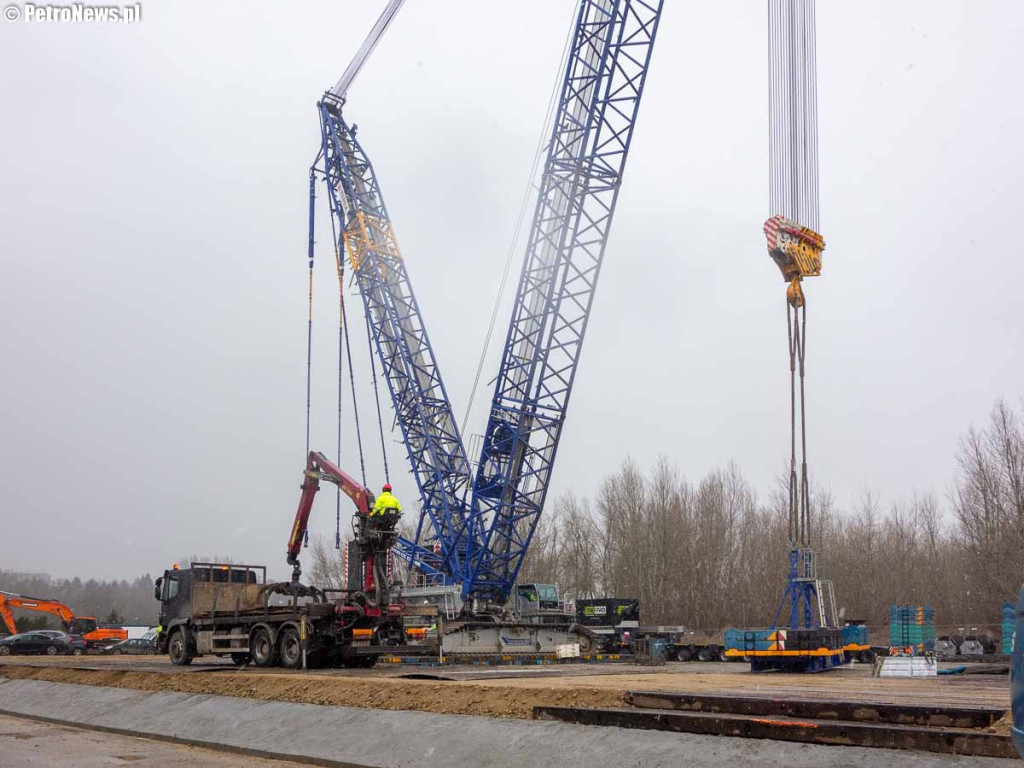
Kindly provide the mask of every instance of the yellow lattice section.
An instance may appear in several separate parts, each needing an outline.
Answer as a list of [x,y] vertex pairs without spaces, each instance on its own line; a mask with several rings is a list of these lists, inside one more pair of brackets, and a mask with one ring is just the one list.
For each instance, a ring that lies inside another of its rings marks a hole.
[[350,221],[343,235],[345,246],[353,268],[357,273],[371,250],[390,259],[402,259],[390,220],[359,212]]

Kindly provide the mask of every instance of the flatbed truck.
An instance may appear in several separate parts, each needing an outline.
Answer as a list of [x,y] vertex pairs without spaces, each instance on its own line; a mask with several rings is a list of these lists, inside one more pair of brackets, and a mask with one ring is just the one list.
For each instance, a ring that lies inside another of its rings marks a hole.
[[[346,666],[372,666],[379,657],[405,642],[401,603],[393,602],[385,566],[389,552],[398,539],[397,524],[401,513],[395,510],[374,513],[374,495],[320,453],[311,451],[307,458],[302,491],[288,543],[287,562],[293,568],[291,582],[267,583],[265,566],[224,563],[192,563],[188,569],[169,568],[155,583],[155,596],[161,605],[157,647],[177,666],[189,665],[198,655],[230,656],[237,665],[304,667],[312,663],[339,663]],[[301,583],[300,552],[315,495],[322,479],[335,484],[357,505],[353,520],[354,538],[349,547],[352,570],[348,589],[321,589]]]
[[344,666],[369,667],[402,640],[401,605],[386,606],[381,615],[369,616],[348,598],[347,590],[321,590],[306,586],[290,591],[290,584],[267,584],[265,566],[194,562],[188,569],[168,569],[156,582],[156,597],[161,603],[158,651],[168,654],[173,665],[189,665],[195,657],[210,655],[231,658],[238,666],[251,663],[261,667],[281,666],[294,669],[306,665],[339,663]]

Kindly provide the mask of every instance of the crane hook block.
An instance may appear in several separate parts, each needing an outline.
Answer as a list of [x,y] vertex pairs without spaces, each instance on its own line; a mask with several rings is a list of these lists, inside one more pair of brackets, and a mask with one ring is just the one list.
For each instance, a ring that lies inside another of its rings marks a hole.
[[798,285],[794,288],[794,284],[806,277],[821,275],[822,253],[825,248],[824,239],[817,232],[781,215],[775,215],[766,220],[763,229],[767,239],[769,254],[781,270],[784,281],[791,283],[790,292],[802,297],[802,293]]

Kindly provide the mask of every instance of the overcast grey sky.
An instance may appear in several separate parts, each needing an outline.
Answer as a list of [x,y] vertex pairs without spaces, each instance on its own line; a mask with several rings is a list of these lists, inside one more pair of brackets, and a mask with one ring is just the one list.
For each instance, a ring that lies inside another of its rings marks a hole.
[[[217,554],[270,565],[279,576],[302,475],[304,429],[307,170],[319,140],[315,100],[336,81],[384,2],[145,2],[142,22],[131,26],[0,22],[0,288],[0,413],[0,568],[108,578],[159,572],[184,554]],[[813,473],[847,506],[868,486],[888,501],[916,492],[949,490],[958,434],[984,420],[994,400],[1024,393],[1020,293],[1024,272],[1021,245],[1024,6],[1015,0],[818,2],[818,53],[822,231],[828,243],[823,277],[808,282],[809,450]],[[552,488],[590,494],[627,454],[646,464],[664,453],[692,479],[733,459],[763,492],[788,460],[788,381],[783,286],[760,231],[767,209],[767,32],[764,0],[668,1],[663,19]],[[573,0],[526,0],[513,4],[464,0],[410,0],[349,94],[347,111],[376,167],[456,411],[463,412],[573,7]],[[321,227],[318,253],[313,447],[334,452],[335,296],[329,237]],[[409,508],[416,493],[398,444],[389,445],[394,481]],[[323,493],[314,514],[313,532],[334,535],[333,493]],[[490,387],[484,388],[467,431],[480,431]],[[379,449],[370,434],[370,483],[381,478]],[[366,392],[365,336],[358,334],[360,387]],[[495,347],[484,377],[497,371]]]

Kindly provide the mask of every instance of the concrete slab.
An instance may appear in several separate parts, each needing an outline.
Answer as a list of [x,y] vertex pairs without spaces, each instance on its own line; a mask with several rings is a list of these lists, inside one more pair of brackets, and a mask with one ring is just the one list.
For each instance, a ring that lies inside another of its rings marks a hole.
[[479,766],[483,768],[591,768],[602,765],[666,767],[684,764],[691,768],[727,766],[769,768],[890,768],[894,763],[906,768],[945,767],[1005,768],[1006,761],[880,750],[606,728],[557,723],[324,706],[183,693],[162,693],[25,680],[0,681],[0,713],[276,758],[290,759],[348,768],[410,768],[417,766]]
[[0,715],[0,764],[5,768],[109,768],[113,766],[129,766],[133,768],[167,768],[171,766],[185,766],[189,768],[301,768],[302,764],[289,761],[269,760],[219,751],[114,734]]

